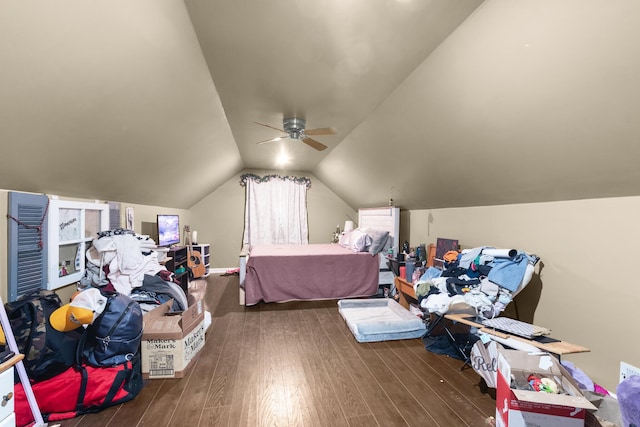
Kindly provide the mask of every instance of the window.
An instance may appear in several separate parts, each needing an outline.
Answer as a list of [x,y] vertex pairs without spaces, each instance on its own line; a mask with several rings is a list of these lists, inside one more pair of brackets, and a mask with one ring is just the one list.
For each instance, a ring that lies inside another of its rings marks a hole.
[[243,174],[240,183],[246,187],[244,244],[308,244],[308,224],[306,200],[306,192],[311,183],[308,178],[288,177],[283,177],[276,175],[269,175],[262,178],[252,174]]
[[47,289],[55,289],[79,281],[83,276],[85,268],[85,252],[90,248],[92,240],[97,237],[97,232],[109,229],[109,204],[66,201],[55,199],[50,200],[48,219],[48,270]]

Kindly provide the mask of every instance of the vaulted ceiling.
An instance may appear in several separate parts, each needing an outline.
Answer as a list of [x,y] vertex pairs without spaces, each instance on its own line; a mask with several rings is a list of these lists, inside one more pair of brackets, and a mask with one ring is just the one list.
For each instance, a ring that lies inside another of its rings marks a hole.
[[[189,208],[245,168],[311,172],[353,208],[385,204],[390,197],[406,209],[488,205],[634,195],[640,195],[640,78],[640,25],[640,3],[634,0],[603,2],[599,0],[378,0],[368,1],[242,0],[139,0],[42,2],[34,0],[0,0],[0,143],[0,188],[170,207]],[[257,142],[281,136],[283,117],[304,118],[308,128],[334,127],[337,133],[312,137],[329,148],[319,152],[298,140],[284,139],[263,144]],[[291,160],[284,166],[276,163],[276,156],[285,149]]]

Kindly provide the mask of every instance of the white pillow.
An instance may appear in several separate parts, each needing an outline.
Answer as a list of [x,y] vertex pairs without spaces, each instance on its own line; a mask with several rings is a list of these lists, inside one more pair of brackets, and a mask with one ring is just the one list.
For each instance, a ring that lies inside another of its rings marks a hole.
[[369,247],[372,242],[371,237],[365,232],[367,231],[357,228],[351,232],[349,244],[349,249],[355,252],[367,252]]
[[343,247],[348,248],[350,243],[350,236],[352,232],[352,230],[348,231],[345,231],[341,233],[339,237],[338,244]]

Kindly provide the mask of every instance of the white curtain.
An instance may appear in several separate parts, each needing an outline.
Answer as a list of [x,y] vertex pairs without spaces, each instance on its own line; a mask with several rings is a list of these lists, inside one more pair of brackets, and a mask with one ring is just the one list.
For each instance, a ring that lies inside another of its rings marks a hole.
[[308,230],[306,192],[311,182],[306,178],[284,177],[273,175],[261,178],[250,174],[242,175],[241,184],[246,186],[245,218],[245,225],[243,242],[250,245],[263,244],[308,244]]

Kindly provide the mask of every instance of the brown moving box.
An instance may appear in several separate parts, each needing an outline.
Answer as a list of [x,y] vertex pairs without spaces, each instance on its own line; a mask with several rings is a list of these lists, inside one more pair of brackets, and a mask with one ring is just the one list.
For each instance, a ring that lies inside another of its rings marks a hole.
[[201,299],[196,299],[190,294],[189,299],[189,307],[185,312],[175,313],[170,312],[173,300],[168,301],[144,315],[144,326],[141,347],[143,379],[166,378],[182,378],[193,360],[204,346],[205,340],[204,307]]

